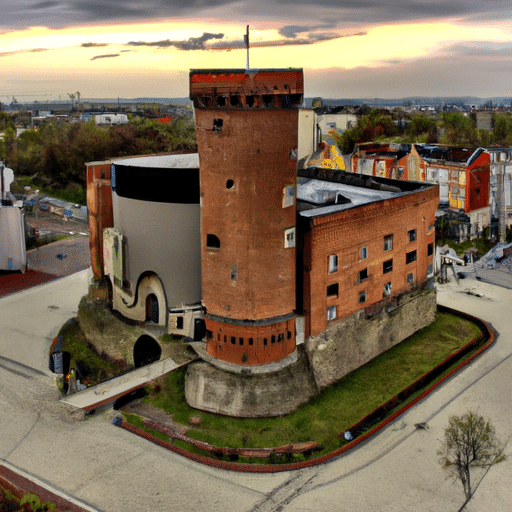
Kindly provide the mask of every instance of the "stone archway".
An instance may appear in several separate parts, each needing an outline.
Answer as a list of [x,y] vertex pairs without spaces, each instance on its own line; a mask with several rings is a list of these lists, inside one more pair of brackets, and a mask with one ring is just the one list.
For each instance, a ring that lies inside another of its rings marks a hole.
[[150,336],[146,335],[141,335],[135,344],[133,354],[135,367],[138,368],[156,361],[160,359],[161,355],[161,348],[157,342]]

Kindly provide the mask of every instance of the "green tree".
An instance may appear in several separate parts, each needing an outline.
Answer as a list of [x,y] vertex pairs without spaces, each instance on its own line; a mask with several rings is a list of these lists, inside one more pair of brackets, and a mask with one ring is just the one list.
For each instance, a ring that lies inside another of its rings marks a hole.
[[479,136],[475,121],[459,112],[451,112],[442,114],[441,124],[443,132],[440,142],[444,144],[456,146],[466,146],[475,147],[479,145]]
[[499,443],[496,437],[495,430],[491,423],[475,412],[471,411],[463,415],[450,417],[448,426],[445,430],[444,437],[443,456],[441,460],[442,465],[454,478],[459,480],[462,484],[467,504],[473,493],[473,484],[471,478],[471,468],[489,466],[495,462],[501,452]]
[[416,143],[417,142],[433,143],[437,142],[437,120],[434,118],[426,114],[413,114],[408,121],[405,131],[405,137],[408,142]]
[[345,130],[341,135],[334,131],[329,133],[334,139],[343,154],[349,154],[353,152],[356,144],[361,143],[374,141],[382,137],[387,137],[394,136],[398,133],[398,129],[392,116],[386,111],[384,112],[377,109],[368,108],[359,120],[354,128]]
[[492,131],[494,138],[495,143],[499,144],[508,145],[512,145],[512,115],[508,113],[493,113],[493,129]]

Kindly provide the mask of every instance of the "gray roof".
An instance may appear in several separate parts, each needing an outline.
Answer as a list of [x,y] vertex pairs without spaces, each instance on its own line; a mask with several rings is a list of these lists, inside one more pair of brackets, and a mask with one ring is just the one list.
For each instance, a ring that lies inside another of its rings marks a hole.
[[179,169],[192,168],[199,168],[199,158],[198,153],[189,153],[187,154],[178,154],[143,156],[113,160],[113,164],[128,166],[154,168],[175,168]]
[[299,207],[299,214],[304,217],[314,217],[331,213],[362,205],[394,197],[405,194],[401,191],[397,192],[385,191],[326,181],[322,180],[299,177],[297,187],[297,200],[312,204],[310,208],[306,209]]

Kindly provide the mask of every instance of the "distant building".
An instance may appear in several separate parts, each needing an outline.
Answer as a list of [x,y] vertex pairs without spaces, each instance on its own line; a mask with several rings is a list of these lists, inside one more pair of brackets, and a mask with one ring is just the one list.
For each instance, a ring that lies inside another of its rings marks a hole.
[[440,206],[467,215],[469,219],[467,237],[473,237],[486,226],[490,224],[489,208],[490,186],[490,155],[493,150],[482,148],[474,150],[429,144],[389,144],[368,143],[358,145],[351,158],[351,170],[358,174],[377,176],[416,181],[424,181],[439,185],[439,196]]

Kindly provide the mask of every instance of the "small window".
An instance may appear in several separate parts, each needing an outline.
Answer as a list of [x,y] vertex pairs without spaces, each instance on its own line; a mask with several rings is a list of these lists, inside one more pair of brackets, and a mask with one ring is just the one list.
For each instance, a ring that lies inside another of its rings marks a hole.
[[327,288],[327,297],[338,297],[339,289],[338,283],[333,283],[335,284],[328,285]]
[[332,273],[338,270],[338,258],[337,254],[331,254],[330,256],[329,254],[328,272],[331,273]]
[[244,345],[244,338],[239,338],[239,345],[242,345],[240,346]]
[[287,339],[291,339],[292,335],[291,331],[287,331]]
[[384,285],[383,294],[385,296],[390,296],[391,294],[392,288],[392,284],[393,283],[389,282]]
[[427,250],[427,255],[430,256],[434,253],[433,252],[434,245],[435,244],[431,243],[429,245],[428,243]]
[[363,259],[367,259],[368,255],[368,247],[366,246],[364,247],[362,247],[360,251],[360,258]]
[[232,189],[234,186],[234,180],[230,179],[229,178],[226,182],[226,189]]
[[336,306],[332,306],[327,309],[327,319],[328,321],[332,320],[336,318]]
[[363,281],[368,278],[368,269],[366,268],[358,272],[358,281],[359,283]]
[[363,303],[366,302],[367,298],[366,295],[366,291],[361,291],[359,294],[359,303]]
[[184,317],[182,316],[178,316],[176,319],[176,328],[179,329],[183,329],[184,327]]
[[223,123],[223,119],[217,118],[216,117],[213,121],[213,132],[222,132]]
[[407,253],[406,254],[406,264],[409,264],[417,260],[417,251],[415,250]]
[[290,228],[285,230],[284,235],[284,247],[287,248],[291,248],[295,247],[295,228]]
[[385,274],[391,272],[393,269],[393,260],[391,259],[389,260],[388,260],[383,263],[383,273]]
[[252,346],[254,342],[252,337],[248,339],[248,342],[250,346]]
[[267,338],[264,338],[263,341],[263,345],[266,346],[267,346],[268,343]]
[[274,335],[272,335],[271,338],[271,344],[275,344],[276,340],[276,336]]
[[286,208],[293,205],[295,200],[295,186],[291,185],[289,186],[284,187],[283,191],[283,195],[282,208]]
[[216,235],[212,234],[207,234],[206,244],[208,249],[220,249],[220,241],[218,237]]
[[235,345],[236,343],[236,338],[232,336],[231,339],[231,344]]
[[284,340],[284,335],[285,334],[281,333],[278,335],[278,339],[277,341],[279,342]]
[[408,284],[412,284],[414,280],[414,275],[413,273],[409,273],[408,275],[407,273],[407,282]]
[[231,270],[231,280],[236,281],[237,281],[237,265],[233,265],[233,266]]
[[388,235],[384,237],[384,251],[392,250],[393,246],[393,235]]
[[208,340],[214,340],[214,336],[212,331],[211,330],[207,330],[206,332],[206,336]]
[[409,242],[413,242],[416,240],[417,234],[416,229],[413,229],[408,231],[408,236]]

